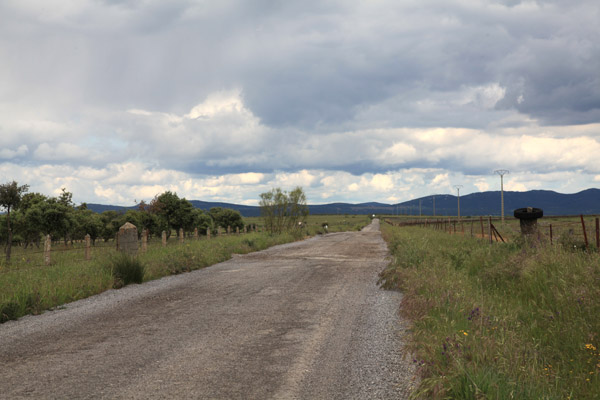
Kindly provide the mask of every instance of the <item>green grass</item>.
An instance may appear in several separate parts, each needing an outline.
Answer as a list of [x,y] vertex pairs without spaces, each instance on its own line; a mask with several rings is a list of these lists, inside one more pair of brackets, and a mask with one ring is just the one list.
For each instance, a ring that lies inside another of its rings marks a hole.
[[[358,231],[370,223],[370,217],[363,215],[335,214],[337,215],[309,215],[306,221],[306,226],[304,233],[309,236],[313,236],[319,234],[348,231]],[[244,218],[247,224],[256,224],[261,230],[263,226],[263,220],[259,217],[252,217],[248,218]],[[328,228],[324,230],[323,223],[327,223]]]
[[110,265],[111,273],[114,280],[113,287],[118,288],[133,283],[142,283],[144,279],[145,267],[139,257],[135,256],[129,256],[122,253],[115,256]]
[[[84,250],[81,244],[76,243],[74,247],[65,247],[61,245],[53,245],[51,266],[44,266],[43,253],[35,248],[26,250],[13,246],[13,257],[10,265],[0,261],[0,323],[29,314],[38,314],[66,303],[85,298],[112,288],[117,288],[131,282],[139,282],[142,275],[145,282],[169,275],[182,273],[206,267],[229,259],[232,254],[244,254],[300,239],[308,235],[315,235],[326,219],[330,225],[330,231],[355,230],[369,223],[365,216],[318,216],[309,218],[310,223],[307,230],[293,234],[271,235],[264,232],[235,235],[213,236],[209,241],[204,237],[197,241],[187,237],[183,245],[173,237],[164,248],[159,238],[149,242],[146,254],[140,251],[135,262],[123,262],[123,272],[118,272],[121,259],[116,255],[114,243],[106,243],[98,242],[96,247],[92,247],[92,260],[84,261]],[[246,223],[258,223],[258,220],[247,219]]]
[[382,275],[384,286],[402,289],[404,296],[401,310],[413,323],[411,349],[423,379],[414,397],[472,399],[589,399],[600,398],[600,317],[600,259],[596,253],[574,252],[558,246],[529,248],[521,246],[519,240],[509,244],[489,244],[484,241],[417,227],[395,228],[382,223],[382,230],[394,260]]

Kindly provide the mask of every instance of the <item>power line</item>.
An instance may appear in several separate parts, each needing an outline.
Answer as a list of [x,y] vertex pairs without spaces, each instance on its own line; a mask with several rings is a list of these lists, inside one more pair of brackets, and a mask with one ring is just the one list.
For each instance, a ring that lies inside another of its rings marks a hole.
[[501,215],[502,223],[503,225],[505,221],[504,218],[504,204],[503,185],[503,177],[505,174],[509,174],[509,171],[504,169],[500,169],[494,171],[495,174],[500,175],[501,179]]
[[458,220],[460,221],[461,216],[460,213],[460,188],[464,187],[462,186],[464,185],[455,185],[453,186],[457,189],[457,193],[458,209]]

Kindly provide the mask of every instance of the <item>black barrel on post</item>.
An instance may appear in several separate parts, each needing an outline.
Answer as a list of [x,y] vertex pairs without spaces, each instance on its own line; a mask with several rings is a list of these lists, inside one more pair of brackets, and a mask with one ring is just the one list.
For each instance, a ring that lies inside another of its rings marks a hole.
[[537,233],[537,220],[543,217],[543,210],[538,208],[528,207],[526,208],[521,208],[514,210],[514,217],[520,219],[520,226],[522,235],[533,235]]

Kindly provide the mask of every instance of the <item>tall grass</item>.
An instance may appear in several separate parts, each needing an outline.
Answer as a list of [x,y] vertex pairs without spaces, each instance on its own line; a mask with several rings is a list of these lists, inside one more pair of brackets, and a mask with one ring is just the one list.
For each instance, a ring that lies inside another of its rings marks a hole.
[[[146,253],[140,253],[136,260],[126,260],[122,263],[115,257],[114,246],[100,243],[92,249],[92,261],[84,261],[84,250],[80,243],[74,248],[58,245],[52,253],[52,264],[44,268],[43,253],[38,249],[25,250],[21,248],[15,248],[12,263],[6,264],[0,256],[0,323],[29,314],[37,314],[69,302],[88,297],[112,288],[117,288],[131,282],[139,282],[142,275],[144,281],[156,279],[164,276],[186,272],[212,265],[229,259],[233,253],[242,254],[265,249],[274,245],[286,243],[319,233],[325,233],[320,226],[324,220],[330,221],[329,232],[349,230],[358,230],[370,222],[366,216],[345,215],[327,216],[309,216],[309,225],[304,229],[290,234],[270,235],[265,232],[215,237],[210,240],[203,239],[199,240],[187,239],[183,245],[172,239],[165,248],[158,242],[151,243]],[[247,223],[261,223],[259,218],[247,218]]]
[[420,228],[395,228],[382,224],[382,230],[393,257],[392,263],[382,274],[382,283],[388,287],[401,289],[404,293],[401,311],[414,322],[411,347],[423,378],[413,397],[476,399],[600,399],[600,258],[597,253],[574,252],[557,246],[528,248],[517,243],[489,245],[483,241]]
[[273,236],[262,233],[252,233],[244,235],[221,236],[210,240],[188,240],[182,245],[173,240],[165,248],[158,244],[149,246],[146,253],[140,253],[133,263],[116,256],[114,250],[95,253],[92,261],[83,261],[83,251],[61,252],[53,260],[53,264],[46,267],[31,267],[14,265],[0,269],[0,323],[29,314],[37,314],[69,302],[88,297],[112,288],[117,288],[133,282],[148,281],[172,274],[176,274],[202,268],[229,259],[233,253],[241,254],[264,249],[271,246],[297,240],[295,236],[286,234]]

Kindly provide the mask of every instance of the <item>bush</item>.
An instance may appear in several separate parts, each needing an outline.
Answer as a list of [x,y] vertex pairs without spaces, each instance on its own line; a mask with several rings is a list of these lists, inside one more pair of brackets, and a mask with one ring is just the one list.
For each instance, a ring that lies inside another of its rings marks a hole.
[[111,272],[114,279],[113,288],[119,288],[125,286],[131,283],[142,283],[145,270],[144,265],[140,262],[138,258],[129,256],[125,254],[121,254],[111,261]]
[[0,324],[10,320],[15,320],[22,315],[21,308],[18,303],[14,302],[8,302],[0,305]]

